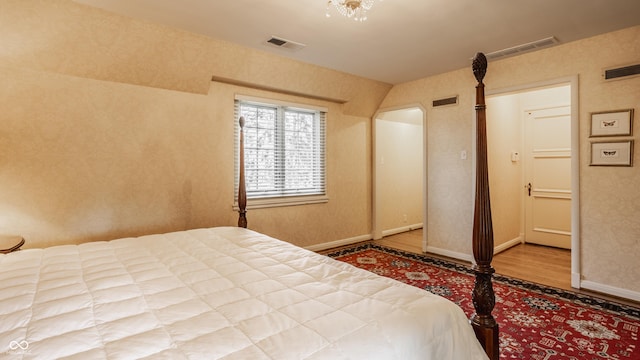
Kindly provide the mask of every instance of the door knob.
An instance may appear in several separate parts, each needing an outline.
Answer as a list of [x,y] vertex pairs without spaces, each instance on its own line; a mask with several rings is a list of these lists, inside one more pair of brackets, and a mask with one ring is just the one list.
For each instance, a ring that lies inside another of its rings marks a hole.
[[531,195],[532,184],[530,183],[528,183],[527,187],[526,185],[528,192],[528,196],[532,196]]

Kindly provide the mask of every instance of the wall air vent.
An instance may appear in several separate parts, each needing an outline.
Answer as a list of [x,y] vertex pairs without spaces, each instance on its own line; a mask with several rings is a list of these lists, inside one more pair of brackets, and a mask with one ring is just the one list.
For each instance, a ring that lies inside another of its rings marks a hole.
[[433,107],[437,107],[449,105],[457,105],[458,103],[458,97],[457,95],[455,96],[441,99],[435,100],[432,101],[432,105]]
[[273,36],[267,40],[266,43],[270,46],[293,51],[297,51],[305,47],[306,47],[306,45],[281,38]]
[[553,36],[524,44],[493,52],[486,54],[487,59],[492,60],[521,54],[544,48],[550,47],[559,43],[557,39]]
[[640,64],[631,65],[620,67],[614,68],[604,69],[602,75],[605,80],[614,80],[640,75]]

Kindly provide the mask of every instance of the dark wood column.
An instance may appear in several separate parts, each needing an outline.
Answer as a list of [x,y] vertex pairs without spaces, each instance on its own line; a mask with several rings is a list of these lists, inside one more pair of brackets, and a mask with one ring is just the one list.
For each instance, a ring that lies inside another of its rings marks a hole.
[[476,87],[476,121],[477,129],[476,174],[476,186],[472,243],[475,262],[473,268],[476,278],[472,296],[475,312],[471,318],[471,323],[478,339],[491,359],[499,359],[498,325],[491,313],[495,305],[495,296],[492,284],[492,276],[495,271],[491,265],[493,254],[494,244],[491,213],[488,174],[486,122],[486,110],[483,80],[487,69],[487,60],[483,53],[479,53],[474,57],[472,69],[478,83]]
[[240,131],[239,150],[239,176],[238,199],[239,214],[238,223],[238,227],[247,228],[246,209],[246,205],[247,201],[246,196],[245,170],[244,151],[244,135],[243,130],[245,123],[244,117],[240,117],[239,120]]

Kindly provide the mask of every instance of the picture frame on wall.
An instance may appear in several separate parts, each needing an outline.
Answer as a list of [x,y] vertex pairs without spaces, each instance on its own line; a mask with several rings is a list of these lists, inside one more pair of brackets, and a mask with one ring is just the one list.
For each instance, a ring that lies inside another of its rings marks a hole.
[[625,109],[621,110],[596,112],[591,113],[591,128],[590,137],[617,136],[628,136],[632,135],[633,117],[634,109]]
[[591,159],[590,166],[633,166],[633,150],[634,140],[625,140],[623,141],[617,141],[595,142],[591,142]]

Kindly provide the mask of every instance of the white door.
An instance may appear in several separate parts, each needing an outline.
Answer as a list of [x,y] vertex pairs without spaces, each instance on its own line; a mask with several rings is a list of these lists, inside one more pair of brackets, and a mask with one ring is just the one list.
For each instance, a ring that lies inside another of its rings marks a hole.
[[526,111],[525,117],[525,242],[568,249],[571,249],[571,125],[570,106],[530,111]]

